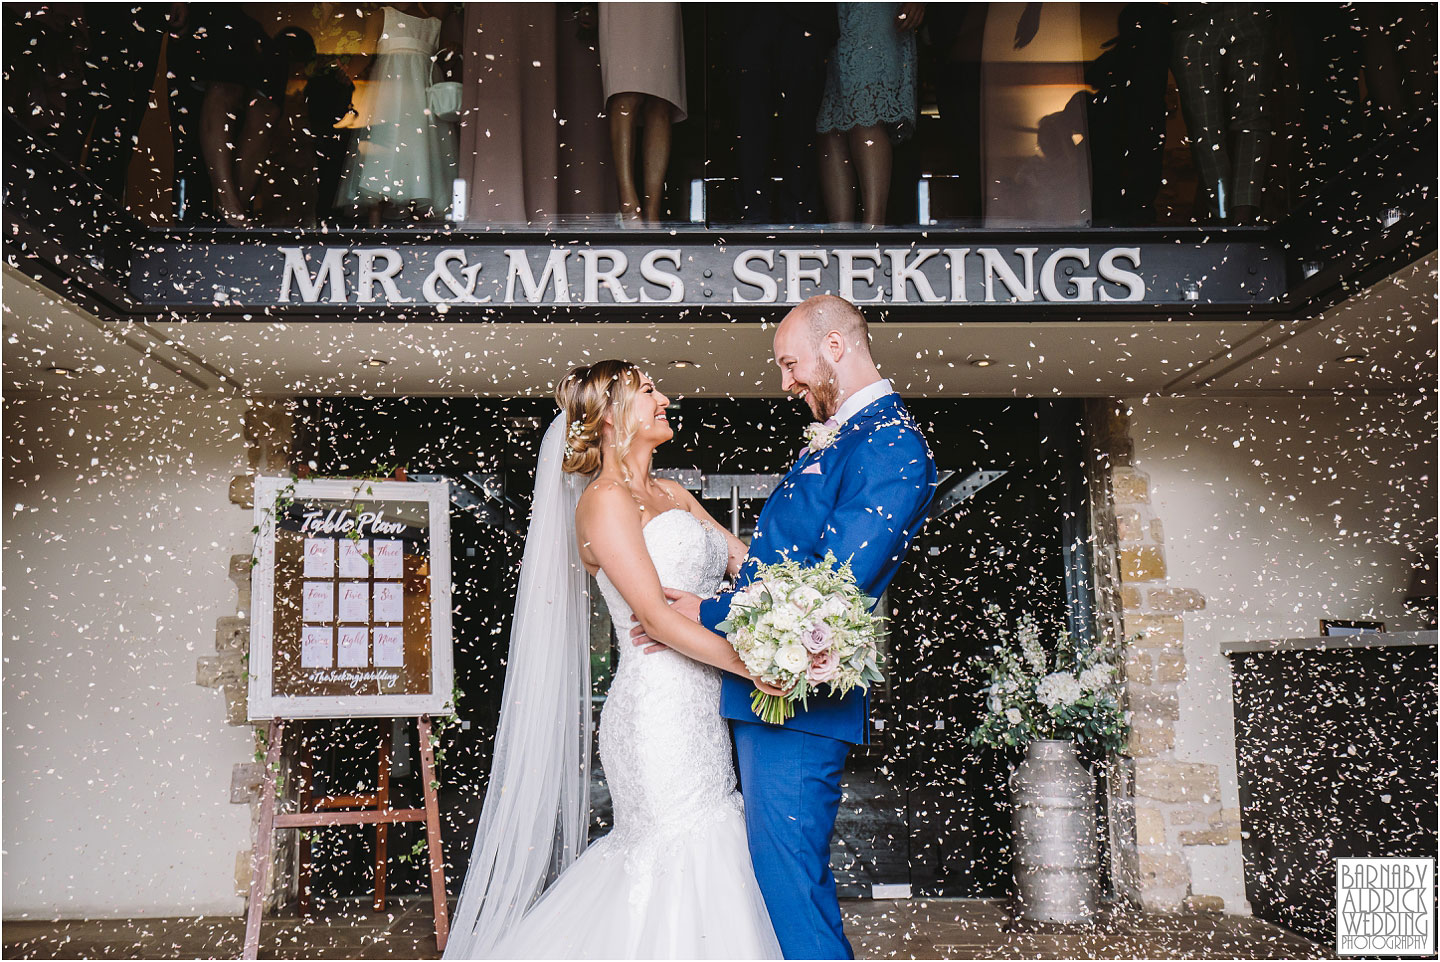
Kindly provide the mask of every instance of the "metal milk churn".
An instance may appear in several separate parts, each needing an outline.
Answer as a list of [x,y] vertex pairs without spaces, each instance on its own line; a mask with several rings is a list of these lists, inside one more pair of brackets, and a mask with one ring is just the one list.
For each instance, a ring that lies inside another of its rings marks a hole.
[[1025,758],[1012,777],[1013,819],[1018,910],[1019,918],[1045,922],[1093,922],[1099,903],[1098,858],[1095,829],[1095,779],[1080,762],[1070,740],[1039,740],[1030,744]]

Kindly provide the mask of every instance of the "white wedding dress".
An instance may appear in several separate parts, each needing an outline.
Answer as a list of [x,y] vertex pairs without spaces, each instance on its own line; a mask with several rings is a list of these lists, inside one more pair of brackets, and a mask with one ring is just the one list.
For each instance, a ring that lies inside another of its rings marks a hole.
[[[712,959],[782,958],[752,867],[726,723],[719,714],[720,671],[671,651],[648,654],[630,642],[631,609],[603,571],[596,577],[615,627],[621,659],[599,722],[599,751],[614,806],[615,830],[591,844],[504,936],[491,954],[504,958]],[[707,597],[717,590],[727,567],[727,543],[720,531],[677,508],[653,517],[642,533],[662,584]]]

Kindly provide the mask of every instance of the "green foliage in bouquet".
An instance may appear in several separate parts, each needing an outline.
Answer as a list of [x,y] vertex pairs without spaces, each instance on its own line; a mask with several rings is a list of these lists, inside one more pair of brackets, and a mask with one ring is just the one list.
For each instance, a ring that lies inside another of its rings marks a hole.
[[986,610],[990,639],[994,642],[988,654],[976,656],[968,662],[972,671],[987,684],[976,692],[985,696],[986,706],[980,724],[967,735],[967,744],[1002,749],[1023,748],[1034,740],[1068,740],[1109,753],[1120,751],[1128,738],[1130,713],[1121,708],[1113,646],[1082,648],[1074,644],[1067,630],[1059,631],[1053,663],[1040,640],[1040,630],[1032,613],[1019,615],[1013,634],[1000,607],[991,604]]

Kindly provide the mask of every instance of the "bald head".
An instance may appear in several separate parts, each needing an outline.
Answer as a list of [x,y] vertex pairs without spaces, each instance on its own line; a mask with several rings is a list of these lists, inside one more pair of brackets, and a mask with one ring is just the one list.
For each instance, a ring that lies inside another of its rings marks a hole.
[[881,378],[871,356],[868,326],[861,312],[850,302],[832,295],[817,295],[806,300],[789,312],[776,329],[774,340],[775,360],[781,371],[783,390],[804,400],[818,421],[832,416],[847,396]]
[[840,297],[829,294],[812,296],[793,309],[782,322],[782,326],[790,324],[807,331],[810,343],[816,347],[831,333],[838,334],[845,344],[847,351],[860,351],[867,359],[870,355],[870,342],[868,325],[862,313],[855,305]]

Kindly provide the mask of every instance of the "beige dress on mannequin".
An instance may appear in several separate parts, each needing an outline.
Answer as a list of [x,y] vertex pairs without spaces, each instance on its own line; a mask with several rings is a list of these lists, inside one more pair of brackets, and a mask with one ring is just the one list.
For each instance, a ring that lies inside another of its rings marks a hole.
[[461,177],[466,183],[465,222],[504,225],[576,222],[616,207],[614,179],[606,164],[608,132],[603,120],[599,64],[592,33],[588,44],[575,19],[575,4],[520,4],[495,2],[465,4],[463,53],[464,87],[461,126]]
[[640,93],[663,99],[672,105],[672,123],[683,121],[687,115],[683,27],[679,3],[603,2],[599,4],[599,42],[604,96],[607,102],[614,94],[628,92]]

